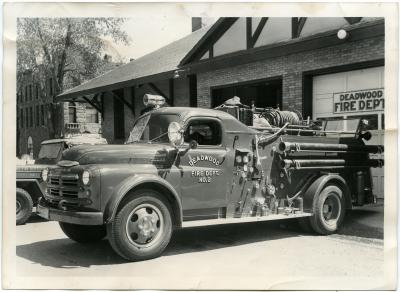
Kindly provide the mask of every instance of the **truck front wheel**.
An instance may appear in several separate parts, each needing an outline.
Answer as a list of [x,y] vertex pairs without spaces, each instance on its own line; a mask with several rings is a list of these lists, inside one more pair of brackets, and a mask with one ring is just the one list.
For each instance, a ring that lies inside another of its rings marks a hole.
[[58,222],[62,230],[67,237],[77,242],[82,243],[87,243],[94,242],[98,241],[102,239],[106,236],[106,229],[104,225],[80,225],[62,222]]
[[156,257],[160,255],[169,243],[172,232],[172,224],[171,213],[169,205],[163,197],[158,193],[152,190],[140,190],[135,193],[132,199],[121,208],[112,222],[107,225],[107,232],[109,241],[114,250],[121,256],[126,259],[135,261],[148,259]]
[[29,193],[23,189],[17,187],[16,192],[16,223],[17,225],[21,225],[25,223],[28,220],[32,213],[33,203],[32,199]]
[[345,213],[345,201],[344,194],[342,190],[337,184],[331,184],[324,187],[322,191],[314,196],[313,205],[313,216],[310,217],[310,224],[312,228],[316,233],[324,235],[331,234],[337,231],[343,221]]

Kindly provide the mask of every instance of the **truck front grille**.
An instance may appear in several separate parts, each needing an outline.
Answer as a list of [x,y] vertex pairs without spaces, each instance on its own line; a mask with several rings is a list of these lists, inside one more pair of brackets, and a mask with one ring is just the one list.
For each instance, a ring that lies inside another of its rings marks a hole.
[[78,175],[54,175],[49,177],[48,189],[48,193],[55,199],[78,199],[78,194],[79,190],[78,181],[79,178]]

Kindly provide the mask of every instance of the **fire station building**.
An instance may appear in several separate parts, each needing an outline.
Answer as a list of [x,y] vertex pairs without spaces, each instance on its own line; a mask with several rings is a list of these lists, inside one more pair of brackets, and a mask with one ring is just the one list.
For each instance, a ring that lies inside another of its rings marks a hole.
[[[60,101],[81,101],[89,103],[101,112],[103,135],[110,143],[122,143],[127,137],[135,119],[143,108],[142,97],[146,93],[163,95],[170,106],[181,106],[214,107],[234,96],[240,97],[242,103],[250,105],[253,101],[257,107],[278,107],[284,110],[299,110],[305,118],[333,118],[342,119],[349,116],[361,116],[368,120],[373,130],[373,138],[369,143],[374,144],[383,143],[384,115],[384,19],[367,17],[337,18],[285,18],[264,17],[260,18],[221,18],[212,25],[198,29],[194,26],[194,32],[183,38],[66,92],[57,97]],[[373,173],[375,187],[377,195],[383,198],[383,168]]]

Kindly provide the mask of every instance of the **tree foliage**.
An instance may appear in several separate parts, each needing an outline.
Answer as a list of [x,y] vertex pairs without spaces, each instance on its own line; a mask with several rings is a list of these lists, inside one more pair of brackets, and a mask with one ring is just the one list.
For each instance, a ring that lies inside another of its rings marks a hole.
[[[110,69],[109,62],[102,57],[106,51],[108,40],[125,44],[129,43],[128,35],[120,28],[125,19],[121,18],[18,18],[17,23],[17,71],[18,77],[28,70],[32,71],[35,81],[40,85],[42,92],[46,92],[46,81],[52,78],[54,86],[54,96],[67,89],[99,75]],[[54,113],[52,113],[54,124]]]
[[17,46],[17,64],[18,72],[23,72],[28,69],[32,70],[35,72],[42,71],[49,76],[53,77],[56,83],[56,93],[58,93],[74,84],[65,83],[66,79],[71,78],[82,81],[92,78],[103,72],[105,65],[102,56],[106,48],[107,43],[106,38],[111,37],[113,41],[128,44],[128,38],[127,33],[121,30],[121,26],[124,21],[124,18],[19,18],[17,26],[18,31]]

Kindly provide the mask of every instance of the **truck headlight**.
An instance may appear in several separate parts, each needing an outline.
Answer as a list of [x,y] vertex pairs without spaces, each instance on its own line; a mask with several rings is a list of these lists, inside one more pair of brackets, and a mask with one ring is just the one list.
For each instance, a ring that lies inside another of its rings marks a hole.
[[86,170],[82,173],[82,182],[84,185],[88,185],[90,181],[90,172]]
[[48,169],[46,168],[47,169],[43,169],[41,175],[43,181],[47,181],[48,177]]

